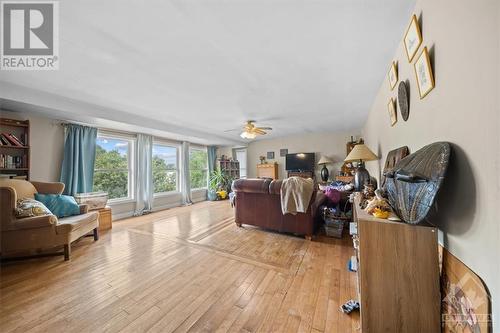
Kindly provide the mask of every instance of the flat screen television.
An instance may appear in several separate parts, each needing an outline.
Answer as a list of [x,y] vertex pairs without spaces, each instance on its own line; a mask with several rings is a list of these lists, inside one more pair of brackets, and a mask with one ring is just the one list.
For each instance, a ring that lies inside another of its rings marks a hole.
[[315,153],[296,153],[292,154],[287,154],[285,161],[285,167],[287,171],[313,171],[315,168]]

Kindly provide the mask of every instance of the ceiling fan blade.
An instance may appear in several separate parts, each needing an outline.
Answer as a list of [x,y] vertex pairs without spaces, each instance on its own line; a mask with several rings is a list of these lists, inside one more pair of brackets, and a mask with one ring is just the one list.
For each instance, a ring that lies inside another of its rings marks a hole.
[[267,134],[265,131],[260,128],[254,128],[254,133],[261,135],[263,135]]
[[272,127],[258,127],[259,129],[264,130],[272,130]]

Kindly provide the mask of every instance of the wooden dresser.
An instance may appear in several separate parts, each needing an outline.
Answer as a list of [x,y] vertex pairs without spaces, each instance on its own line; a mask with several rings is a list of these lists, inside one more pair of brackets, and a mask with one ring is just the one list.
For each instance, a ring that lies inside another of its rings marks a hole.
[[354,220],[357,224],[357,236],[353,236],[358,262],[358,290],[361,309],[361,325],[363,333],[376,332],[440,332],[440,289],[437,229],[429,226],[413,225],[376,218],[368,214],[359,207],[359,199],[355,199],[354,208]]
[[267,178],[278,179],[278,164],[276,163],[265,163],[263,164],[257,164],[257,178]]

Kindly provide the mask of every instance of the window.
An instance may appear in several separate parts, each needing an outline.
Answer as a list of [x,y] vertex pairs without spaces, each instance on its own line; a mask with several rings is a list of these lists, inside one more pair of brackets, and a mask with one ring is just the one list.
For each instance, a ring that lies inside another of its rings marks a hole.
[[240,178],[247,178],[247,150],[245,149],[236,149],[235,151],[236,159],[239,163]]
[[191,189],[200,189],[207,188],[208,182],[208,158],[206,149],[194,148],[190,148],[190,156],[189,165],[190,173]]
[[107,136],[98,134],[96,142],[96,153],[94,171],[94,191],[103,191],[107,192],[111,200],[132,198],[132,163],[133,146],[134,140],[130,138],[114,136]]
[[178,191],[178,172],[177,168],[178,162],[178,148],[174,146],[170,146],[161,144],[154,144],[153,147],[152,166],[154,190],[155,194]]

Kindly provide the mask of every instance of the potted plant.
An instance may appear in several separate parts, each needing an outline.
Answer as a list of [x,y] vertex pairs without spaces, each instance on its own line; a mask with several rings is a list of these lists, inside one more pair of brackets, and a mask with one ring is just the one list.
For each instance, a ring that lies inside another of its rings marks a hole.
[[228,181],[230,185],[229,178],[219,169],[215,169],[212,173],[210,177],[209,184],[208,199],[212,201],[218,200],[219,198],[217,192],[222,190],[227,191]]

